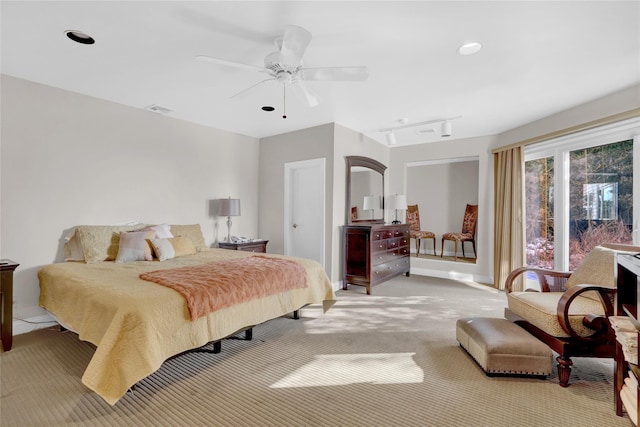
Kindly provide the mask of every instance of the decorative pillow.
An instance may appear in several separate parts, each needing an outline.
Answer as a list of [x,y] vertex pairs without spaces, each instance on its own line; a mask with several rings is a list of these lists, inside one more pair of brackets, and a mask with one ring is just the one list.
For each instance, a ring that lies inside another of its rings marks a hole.
[[598,246],[595,246],[589,253],[582,262],[575,270],[567,280],[565,287],[568,289],[579,284],[591,284],[611,288],[615,288],[616,284],[614,275],[615,271],[615,251]]
[[119,246],[120,232],[127,231],[132,231],[142,228],[138,225],[120,226],[99,225],[95,226],[78,226],[76,230],[76,235],[82,248],[84,259],[86,263],[95,263],[104,261],[115,260],[117,255]]
[[115,262],[118,263],[138,261],[152,261],[153,257],[151,247],[149,244],[149,239],[153,239],[156,235],[156,231],[135,231],[131,232],[120,232],[118,253]]
[[83,250],[79,239],[76,235],[76,228],[73,228],[69,233],[65,235],[64,240],[64,249],[65,261],[85,261],[84,256]]
[[179,236],[188,237],[192,242],[198,252],[203,250],[206,246],[200,225],[201,224],[195,224],[191,225],[171,225],[170,230],[173,236]]
[[170,226],[167,224],[157,224],[159,225],[148,226],[142,229],[142,231],[155,231],[156,233],[156,237],[159,238],[170,238],[175,236],[170,232]]
[[188,237],[178,236],[178,237],[159,239],[157,238],[150,241],[157,258],[162,261],[188,255],[192,255],[196,253],[196,249],[192,241]]

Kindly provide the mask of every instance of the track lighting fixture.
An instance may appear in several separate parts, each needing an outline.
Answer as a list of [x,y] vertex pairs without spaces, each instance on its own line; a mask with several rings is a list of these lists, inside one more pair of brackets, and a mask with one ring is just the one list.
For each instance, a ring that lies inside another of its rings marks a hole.
[[387,143],[391,146],[396,145],[397,141],[394,133],[392,129],[390,132],[386,134]]
[[462,116],[455,116],[455,117],[435,119],[416,123],[408,123],[405,121],[399,122],[404,124],[398,126],[380,129],[377,131],[386,133],[386,137],[388,145],[397,145],[396,137],[394,131],[408,128],[428,125],[430,124],[441,123],[441,137],[450,137],[452,134],[452,126],[451,121],[457,119],[462,118]]
[[441,127],[441,137],[450,137],[452,132],[452,127],[451,122],[447,120],[447,121],[442,122]]

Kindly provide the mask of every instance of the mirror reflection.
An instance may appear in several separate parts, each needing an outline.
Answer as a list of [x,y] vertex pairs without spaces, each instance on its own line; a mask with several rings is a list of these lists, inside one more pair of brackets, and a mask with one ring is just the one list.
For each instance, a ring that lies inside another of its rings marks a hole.
[[387,167],[375,160],[366,157],[356,156],[349,156],[345,158],[347,163],[346,176],[346,224],[362,222],[384,222],[384,173]]
[[383,187],[382,182],[382,175],[367,168],[357,167],[353,167],[351,173],[351,180],[352,220],[371,220],[383,218],[382,201],[382,195],[380,192]]
[[443,245],[442,236],[447,233],[462,233],[467,205],[478,205],[479,157],[473,157],[454,158],[438,160],[409,162],[406,170],[407,174],[406,195],[408,205],[419,212],[419,230],[428,230],[434,234],[435,238],[421,239],[419,247],[415,239],[411,239],[411,255],[431,259],[475,263],[477,254],[475,254],[471,243],[466,242],[463,253],[462,242],[456,247],[453,242],[445,240]]

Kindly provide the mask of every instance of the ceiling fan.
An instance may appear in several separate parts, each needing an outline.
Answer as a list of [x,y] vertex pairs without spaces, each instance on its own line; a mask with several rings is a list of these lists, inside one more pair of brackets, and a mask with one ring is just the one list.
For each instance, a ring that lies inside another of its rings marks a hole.
[[303,67],[302,58],[312,38],[311,33],[302,27],[288,24],[285,28],[284,34],[274,40],[277,50],[267,55],[264,60],[264,67],[241,63],[213,57],[201,55],[195,58],[206,62],[265,73],[270,77],[255,84],[232,96],[237,97],[266,82],[273,81],[280,83],[285,87],[290,86],[311,107],[318,105],[318,99],[304,85],[303,81],[365,81],[368,77],[368,68],[363,66],[328,67],[310,68]]

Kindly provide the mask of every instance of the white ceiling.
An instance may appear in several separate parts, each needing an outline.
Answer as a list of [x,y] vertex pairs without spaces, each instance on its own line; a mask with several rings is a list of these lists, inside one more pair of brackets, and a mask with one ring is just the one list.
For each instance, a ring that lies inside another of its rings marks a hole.
[[[396,119],[407,118],[410,123],[460,115],[464,117],[453,122],[453,139],[500,133],[624,88],[640,83],[640,1],[532,1],[467,1],[293,2],[81,1],[1,1],[1,73],[140,108],[154,103],[175,110],[169,116],[259,138],[335,121],[386,144],[380,129],[398,125]],[[293,96],[287,96],[287,119],[282,119],[283,93],[281,85],[261,85],[241,99],[229,97],[265,78],[265,74],[198,61],[196,55],[206,55],[261,66],[267,54],[274,51],[273,39],[281,34],[288,23],[304,27],[314,35],[303,59],[306,67],[367,65],[371,76],[364,82],[306,82],[321,102],[312,109]],[[396,132],[398,146],[442,140],[438,132],[420,133],[414,128]],[[81,30],[96,39],[95,45],[80,45],[66,38],[64,30]],[[460,56],[456,48],[470,40],[482,42],[484,48],[474,56]],[[277,109],[269,114],[260,109],[267,104]]]

